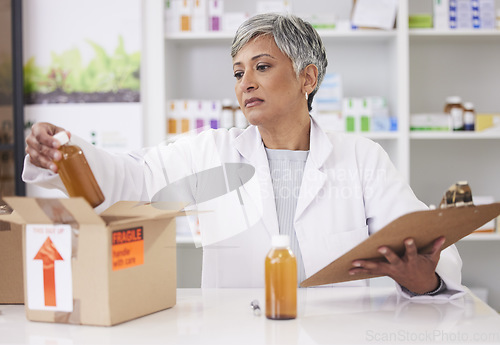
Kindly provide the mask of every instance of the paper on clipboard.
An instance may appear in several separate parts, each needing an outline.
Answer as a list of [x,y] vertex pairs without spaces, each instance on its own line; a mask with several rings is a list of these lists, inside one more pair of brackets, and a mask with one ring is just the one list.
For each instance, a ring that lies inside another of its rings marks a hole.
[[446,248],[472,232],[492,219],[500,215],[500,202],[486,205],[458,207],[425,211],[418,211],[401,216],[339,258],[334,261],[307,279],[301,282],[300,286],[305,287],[378,277],[380,275],[361,274],[349,275],[348,271],[353,267],[352,262],[357,259],[386,259],[377,251],[380,246],[388,246],[399,255],[404,253],[404,240],[410,237],[414,239],[420,254],[431,251],[433,241],[443,235],[446,239],[442,249]]

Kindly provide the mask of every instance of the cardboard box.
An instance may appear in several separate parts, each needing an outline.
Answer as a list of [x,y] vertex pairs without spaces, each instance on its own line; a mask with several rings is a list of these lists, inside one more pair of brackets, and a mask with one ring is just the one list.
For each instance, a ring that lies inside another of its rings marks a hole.
[[[21,232],[24,281],[24,296],[27,319],[37,321],[108,326],[114,325],[174,306],[176,302],[176,266],[175,217],[183,214],[179,209],[169,209],[154,207],[148,204],[133,202],[119,202],[99,215],[81,198],[57,199],[42,199],[15,197],[3,198],[14,210],[13,214],[0,216],[0,221],[7,221],[13,224],[11,231],[12,241],[18,240]],[[1,265],[19,265],[20,255],[12,255],[9,262]]]
[[[24,304],[23,282],[22,247],[22,237],[21,226],[14,223],[0,221],[0,304]],[[16,215],[4,215],[12,219]]]

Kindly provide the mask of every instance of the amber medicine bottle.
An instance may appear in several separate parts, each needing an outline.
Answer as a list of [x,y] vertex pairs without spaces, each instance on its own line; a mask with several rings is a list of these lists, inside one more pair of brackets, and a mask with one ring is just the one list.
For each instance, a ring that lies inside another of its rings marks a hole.
[[461,103],[461,98],[458,96],[451,96],[446,98],[446,104],[444,109],[444,113],[449,114],[451,117],[452,131],[459,131],[464,130],[463,115],[464,109]]
[[104,200],[104,196],[80,147],[71,143],[66,132],[62,131],[54,135],[54,139],[58,140],[61,145],[59,149],[63,157],[56,163],[59,175],[62,181],[65,186],[70,197],[83,197],[94,208],[101,204]]
[[280,235],[272,237],[272,247],[265,260],[265,284],[266,306],[265,312],[268,319],[283,320],[296,318],[297,312],[297,268],[296,259],[290,248],[290,240],[288,236],[284,235]]

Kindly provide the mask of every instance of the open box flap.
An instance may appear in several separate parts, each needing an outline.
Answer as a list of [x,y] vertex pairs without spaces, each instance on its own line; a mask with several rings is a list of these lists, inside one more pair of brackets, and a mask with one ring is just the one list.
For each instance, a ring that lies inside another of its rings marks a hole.
[[0,214],[0,222],[4,222],[18,224],[23,224],[24,222],[23,218],[15,211],[9,214]]
[[187,203],[171,203],[173,202],[165,203],[155,203],[131,201],[121,201],[114,204],[100,214],[100,217],[108,224],[117,224],[121,222],[126,222],[132,219],[142,220],[143,219],[152,219],[169,218],[186,215],[183,210]]
[[39,198],[15,197],[4,197],[5,202],[17,212],[18,216],[22,219],[24,223],[39,224],[70,224],[76,222],[82,224],[103,224],[103,220],[96,214],[91,206],[82,198],[63,198],[59,199]]

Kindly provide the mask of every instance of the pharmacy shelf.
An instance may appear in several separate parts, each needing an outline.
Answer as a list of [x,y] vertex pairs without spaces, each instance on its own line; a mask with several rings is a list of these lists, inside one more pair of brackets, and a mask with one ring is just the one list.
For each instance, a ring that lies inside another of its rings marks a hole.
[[[322,38],[326,39],[333,38],[359,39],[360,40],[369,39],[370,41],[377,40],[386,40],[394,38],[397,34],[396,30],[367,30],[369,29],[349,30],[321,29],[318,32]],[[409,37],[458,37],[462,38],[467,37],[500,37],[500,30],[493,29],[489,30],[447,30],[421,29],[409,29]],[[209,40],[210,42],[219,41],[225,41],[232,40],[234,36],[234,32],[212,32],[188,32],[166,33],[164,38],[169,41],[187,41],[191,44],[197,41],[204,41]]]
[[[363,136],[373,140],[393,140],[400,139],[401,134],[397,131],[392,131],[390,132],[354,132],[352,133]],[[189,132],[185,134],[176,134],[174,135],[170,134],[165,137],[164,143],[166,144],[174,142],[184,137],[191,135]],[[500,139],[500,134],[499,137]]]
[[357,133],[370,139],[377,140],[392,140],[399,139],[400,137],[400,133],[396,131],[392,132],[365,132]]
[[347,31],[337,30],[318,30],[318,32],[322,38],[327,40],[332,39],[337,39],[341,40],[345,39],[352,40],[358,40],[362,42],[366,40],[372,42],[381,41],[385,41],[390,40],[396,37],[397,33],[395,30],[351,30]]
[[473,37],[482,36],[493,36],[500,37],[500,30],[494,29],[475,29],[477,30],[469,29],[455,29],[445,30],[423,29],[409,29],[409,33],[410,37],[416,37],[420,36],[431,37],[454,37],[475,36]]
[[411,41],[416,43],[421,42],[425,42],[452,43],[452,42],[464,44],[464,43],[481,44],[493,42],[496,43],[500,40],[500,30],[490,29],[492,30],[451,30],[443,31],[445,30],[422,29],[411,29],[409,32],[409,37]]
[[473,233],[463,238],[461,241],[500,241],[500,233]]
[[[371,42],[378,41],[385,41],[393,39],[397,34],[395,30],[338,30],[323,29],[317,31],[323,39],[329,41],[330,39],[339,40],[355,40],[362,43],[367,40]],[[235,34],[231,32],[179,32],[177,33],[166,33],[165,38],[167,41],[190,45],[200,43],[212,43],[231,42]]]
[[452,140],[473,139],[471,140],[484,139],[500,139],[500,131],[473,132],[461,131],[454,132],[436,131],[411,131],[410,134],[410,139],[423,140],[435,139]]

